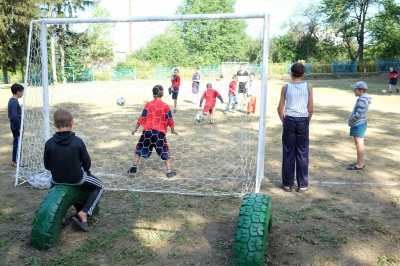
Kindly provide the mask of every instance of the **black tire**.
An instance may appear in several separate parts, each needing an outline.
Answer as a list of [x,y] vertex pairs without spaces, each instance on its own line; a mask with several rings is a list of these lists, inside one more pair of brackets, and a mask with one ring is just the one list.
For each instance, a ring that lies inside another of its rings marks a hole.
[[[82,187],[72,186],[57,185],[52,187],[41,204],[36,214],[31,233],[31,237],[30,244],[31,246],[40,250],[46,250],[52,248],[58,243],[62,224],[62,220],[68,210],[73,205],[78,213],[81,210],[87,198],[90,191]],[[97,204],[92,214],[93,215],[98,214],[100,209],[99,204]]]
[[235,239],[233,265],[253,265],[255,266],[264,265],[264,257],[266,246],[267,236],[272,227],[272,204],[270,196],[261,194],[246,194],[242,202],[239,214]]

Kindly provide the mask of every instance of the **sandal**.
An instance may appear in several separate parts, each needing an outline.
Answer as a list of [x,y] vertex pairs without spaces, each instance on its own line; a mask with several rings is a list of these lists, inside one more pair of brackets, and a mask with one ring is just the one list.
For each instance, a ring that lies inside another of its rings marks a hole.
[[295,190],[299,193],[305,193],[305,192],[310,190],[310,189],[309,185],[308,187],[302,188],[303,189],[298,188]]
[[284,184],[281,184],[281,188],[286,192],[292,192],[292,187],[286,187],[282,185]]
[[68,219],[65,215],[62,220],[62,228],[64,228],[72,222],[70,221],[72,220]]
[[360,168],[355,165],[357,164],[352,164],[354,165],[350,165],[346,168],[349,170],[363,170],[364,168],[364,166]]
[[86,232],[89,232],[90,230],[90,229],[87,222],[82,222],[79,220],[80,219],[76,217],[72,217],[72,221],[82,230]]

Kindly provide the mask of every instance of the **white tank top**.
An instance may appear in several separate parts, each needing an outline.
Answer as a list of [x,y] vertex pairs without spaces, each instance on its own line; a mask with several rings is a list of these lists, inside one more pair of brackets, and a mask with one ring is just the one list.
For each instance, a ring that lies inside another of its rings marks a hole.
[[285,97],[286,101],[285,108],[285,116],[298,117],[309,117],[308,106],[309,92],[308,83],[304,82],[299,83],[291,83],[287,84]]

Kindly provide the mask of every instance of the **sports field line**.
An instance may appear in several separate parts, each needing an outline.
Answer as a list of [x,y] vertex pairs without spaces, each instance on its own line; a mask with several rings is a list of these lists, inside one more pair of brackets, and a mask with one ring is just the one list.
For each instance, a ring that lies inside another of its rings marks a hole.
[[[381,186],[396,186],[400,185],[400,182],[396,181],[386,181],[380,182],[360,181],[341,181],[343,180],[337,181],[334,180],[330,181],[324,181],[312,180],[314,181],[309,181],[310,184],[317,184],[322,186],[339,185],[362,185]],[[272,179],[267,179],[271,182],[281,182],[281,180],[276,179],[270,180]]]

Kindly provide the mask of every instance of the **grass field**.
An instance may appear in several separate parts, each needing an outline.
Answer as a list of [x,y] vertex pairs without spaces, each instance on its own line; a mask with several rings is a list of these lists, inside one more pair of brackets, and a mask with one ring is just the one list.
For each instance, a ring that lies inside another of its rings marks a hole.
[[[400,230],[399,155],[400,127],[398,123],[400,95],[381,95],[381,89],[387,89],[387,76],[377,76],[366,78],[372,98],[368,119],[368,127],[366,135],[366,168],[361,171],[347,171],[346,166],[355,161],[356,153],[352,138],[348,136],[348,127],[346,122],[356,100],[349,85],[362,78],[313,80],[315,100],[315,112],[310,128],[310,177],[311,191],[305,194],[287,193],[279,189],[281,161],[281,125],[276,112],[280,88],[287,80],[270,80],[268,88],[266,153],[265,164],[265,178],[262,184],[261,193],[270,194],[273,202],[274,228],[268,238],[267,265],[400,265]],[[15,188],[13,176],[16,170],[10,166],[12,136],[8,126],[6,105],[11,93],[4,89],[0,91],[0,123],[4,124],[1,130],[0,171],[2,175],[0,192],[0,265],[231,265],[237,218],[242,198],[229,196],[214,197],[208,196],[196,197],[170,194],[117,191],[106,191],[102,197],[100,214],[91,221],[92,232],[84,233],[71,225],[62,231],[60,243],[57,247],[45,252],[32,249],[29,245],[31,226],[36,211],[47,191],[34,188],[27,183]],[[220,111],[225,105],[217,105],[218,111],[214,120],[225,119]]]

